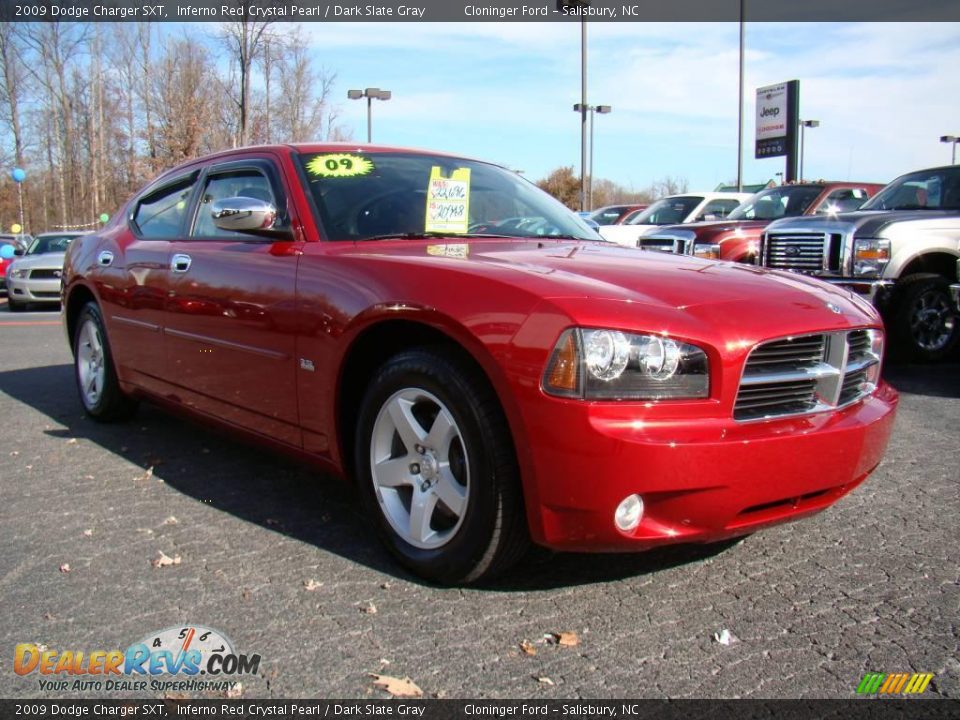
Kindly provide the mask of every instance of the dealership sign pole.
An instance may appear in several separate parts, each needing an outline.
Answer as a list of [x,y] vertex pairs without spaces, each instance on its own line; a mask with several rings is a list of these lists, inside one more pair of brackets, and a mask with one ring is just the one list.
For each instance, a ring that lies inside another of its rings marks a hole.
[[799,80],[792,80],[784,83],[758,88],[756,92],[756,125],[755,158],[760,159],[781,156],[786,156],[786,182],[797,181],[799,102]]

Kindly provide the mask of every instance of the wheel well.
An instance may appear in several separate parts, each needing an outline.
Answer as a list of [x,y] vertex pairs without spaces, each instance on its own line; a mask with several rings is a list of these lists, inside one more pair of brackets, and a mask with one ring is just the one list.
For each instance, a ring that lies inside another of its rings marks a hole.
[[951,254],[943,252],[931,252],[917,257],[910,261],[900,274],[901,279],[916,273],[934,273],[940,275],[950,281],[954,281],[957,270],[957,257]]
[[92,292],[84,286],[78,285],[71,293],[67,300],[66,311],[66,320],[69,343],[72,351],[75,331],[77,319],[82,308],[90,301],[96,301]]
[[392,320],[377,324],[363,332],[354,342],[344,359],[338,388],[337,407],[337,424],[339,444],[344,470],[348,477],[353,477],[353,449],[357,428],[357,421],[363,396],[378,369],[387,359],[404,350],[427,347],[440,348],[457,355],[461,362],[472,364],[480,372],[496,396],[493,385],[481,366],[464,347],[450,336],[434,328],[417,322],[402,320]]

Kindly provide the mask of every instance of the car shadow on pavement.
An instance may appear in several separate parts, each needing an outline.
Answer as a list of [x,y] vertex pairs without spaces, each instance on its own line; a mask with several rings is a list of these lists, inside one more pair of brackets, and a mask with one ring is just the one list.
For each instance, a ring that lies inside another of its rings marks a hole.
[[[382,547],[348,484],[327,477],[311,466],[144,403],[134,419],[121,424],[100,424],[86,417],[77,398],[71,364],[0,371],[0,391],[42,413],[64,427],[44,429],[49,437],[86,439],[136,467],[130,475],[144,474],[220,511],[364,565],[376,571],[414,582],[423,582],[402,570]],[[481,587],[501,591],[532,591],[598,583],[634,577],[704,560],[734,545],[737,540],[709,545],[678,545],[636,554],[599,554],[553,553],[537,548],[515,568]],[[931,373],[929,366],[905,366],[897,369],[895,384],[905,391],[956,398],[960,365],[944,373]]]
[[960,398],[960,362],[956,362],[933,364],[903,364],[887,362],[884,368],[884,378],[899,391],[903,393],[935,397],[952,398]]

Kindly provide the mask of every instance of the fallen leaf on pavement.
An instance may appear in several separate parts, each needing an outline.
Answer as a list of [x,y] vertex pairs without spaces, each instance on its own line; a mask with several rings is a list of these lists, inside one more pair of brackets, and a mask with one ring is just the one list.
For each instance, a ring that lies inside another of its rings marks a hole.
[[84,536],[89,537],[93,535],[93,530],[91,529],[86,529],[82,532]]
[[407,698],[418,698],[423,696],[423,691],[409,678],[400,679],[395,677],[370,673],[370,677],[372,677],[374,686],[378,687],[385,690],[394,697]]
[[19,455],[19,451],[12,451],[8,454],[12,457],[15,457]]
[[175,516],[168,516],[163,522],[164,525],[174,525],[179,523],[177,522],[179,522]]
[[67,444],[77,444],[78,442],[79,441],[75,438],[72,438],[67,441]]
[[244,691],[243,686],[241,682],[237,682],[235,686],[226,690],[225,694],[227,699],[234,699],[242,697]]
[[140,481],[149,480],[153,475],[153,466],[149,466],[143,474],[133,479],[136,481]]
[[62,573],[69,573],[71,570],[70,566],[68,563],[64,563],[59,566],[59,571]]
[[173,557],[168,556],[161,550],[158,558],[151,560],[151,565],[155,568],[159,568],[174,565],[179,565],[181,562],[181,555],[176,555]]
[[534,676],[534,679],[538,682],[545,685],[552,686],[556,685],[554,681],[548,677],[542,676],[544,677]]
[[361,612],[365,614],[375,614],[378,612],[377,608],[373,603],[369,603],[366,607],[361,608]]
[[533,643],[526,639],[525,639],[518,644],[521,650],[525,655],[532,656],[536,655],[537,651]]
[[579,638],[576,632],[557,632],[555,633],[545,633],[543,638],[548,644],[569,647],[575,646],[579,644]]
[[307,591],[314,591],[322,587],[325,583],[317,581],[313,579],[310,579],[303,582],[304,586]]

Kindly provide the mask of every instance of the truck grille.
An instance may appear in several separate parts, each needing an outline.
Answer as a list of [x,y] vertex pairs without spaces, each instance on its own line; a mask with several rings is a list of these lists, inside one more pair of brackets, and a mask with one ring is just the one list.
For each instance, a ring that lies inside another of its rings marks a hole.
[[62,271],[58,269],[33,269],[30,274],[30,279],[58,279],[62,276]]
[[764,265],[771,268],[806,271],[810,272],[822,270],[824,266],[824,250],[828,236],[823,233],[794,233],[767,233],[764,249]]
[[734,418],[740,422],[831,410],[855,402],[874,391],[879,378],[880,354],[872,351],[875,330],[860,329],[805,335],[770,341],[756,346],[747,357],[734,408]]
[[651,236],[640,238],[637,242],[638,247],[642,249],[674,253],[683,253],[685,244],[683,240],[676,238]]

